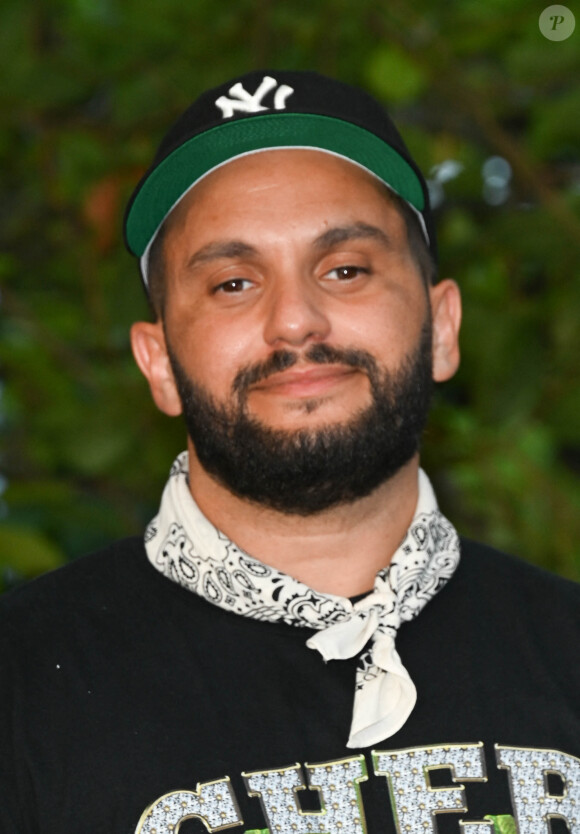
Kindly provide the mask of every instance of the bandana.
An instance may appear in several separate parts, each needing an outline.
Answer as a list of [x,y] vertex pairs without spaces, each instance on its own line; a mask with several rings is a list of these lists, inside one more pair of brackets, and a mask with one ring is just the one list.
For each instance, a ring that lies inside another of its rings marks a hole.
[[388,738],[401,728],[414,708],[417,698],[416,689],[395,648],[395,639],[400,623],[412,620],[451,577],[459,561],[459,541],[454,526],[440,513],[428,476],[420,469],[418,504],[410,527],[387,567],[378,571],[372,592],[354,604],[347,598],[313,590],[301,582],[257,560],[239,548],[204,516],[193,499],[188,483],[188,453],[183,451],[175,460],[163,494],[159,513],[148,526],[144,537],[148,559],[162,574],[219,607],[245,617],[268,622],[280,622],[316,630],[305,645],[320,652],[325,661],[350,658],[360,654],[356,677],[353,716],[347,748],[366,747]]

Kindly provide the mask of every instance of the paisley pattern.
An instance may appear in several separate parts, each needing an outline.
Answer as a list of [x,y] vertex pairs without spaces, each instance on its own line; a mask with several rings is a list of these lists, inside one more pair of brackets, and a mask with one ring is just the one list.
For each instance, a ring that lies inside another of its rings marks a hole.
[[316,630],[306,645],[319,651],[325,660],[349,658],[360,654],[351,731],[347,746],[358,747],[371,745],[392,735],[403,725],[416,703],[416,690],[395,649],[395,637],[401,623],[413,619],[451,577],[459,562],[459,540],[454,527],[440,512],[429,480],[423,471],[419,471],[419,497],[416,512],[405,537],[388,565],[377,574],[372,593],[355,603],[346,598],[316,591],[297,580],[257,560],[237,547],[200,512],[188,488],[188,452],[182,452],[174,462],[164,491],[158,516],[149,525],[145,533],[145,545],[149,560],[165,576],[222,608],[243,616],[266,622],[281,622]]

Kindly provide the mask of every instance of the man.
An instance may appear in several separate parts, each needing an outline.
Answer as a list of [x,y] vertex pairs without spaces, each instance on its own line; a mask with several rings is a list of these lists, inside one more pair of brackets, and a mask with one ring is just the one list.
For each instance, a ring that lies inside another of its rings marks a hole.
[[425,182],[388,116],[366,94],[312,73],[252,73],[204,94],[172,128],[132,198],[126,216],[127,246],[139,257],[155,320],[132,326],[133,352],[160,410],[185,416],[188,450],[175,461],[156,516],[142,540],[127,540],[33,583],[3,600],[0,816],[4,832],[157,834],[233,828],[277,834],[454,831],[580,832],[579,588],[480,545],[461,540],[439,510],[429,480],[419,468],[418,443],[426,419],[432,380],[445,381],[457,370],[460,299],[454,281],[435,281],[436,244]]

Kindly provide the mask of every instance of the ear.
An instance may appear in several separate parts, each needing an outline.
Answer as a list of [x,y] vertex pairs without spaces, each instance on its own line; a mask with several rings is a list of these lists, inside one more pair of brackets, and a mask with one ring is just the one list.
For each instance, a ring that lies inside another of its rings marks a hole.
[[159,321],[154,323],[144,322],[138,322],[132,325],[130,333],[133,353],[138,366],[149,383],[152,396],[158,408],[163,412],[171,416],[179,415],[182,411],[181,403],[177,390],[168,355],[162,323]]
[[433,326],[433,380],[439,382],[447,380],[453,376],[457,370],[460,360],[460,355],[458,339],[461,320],[461,298],[459,288],[455,281],[446,278],[430,288],[430,292]]

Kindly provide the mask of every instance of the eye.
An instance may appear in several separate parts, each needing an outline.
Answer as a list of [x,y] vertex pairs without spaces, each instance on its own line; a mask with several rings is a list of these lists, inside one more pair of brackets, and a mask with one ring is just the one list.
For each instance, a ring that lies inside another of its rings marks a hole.
[[253,282],[247,279],[241,278],[232,278],[221,283],[214,288],[214,293],[222,293],[233,294],[240,293],[252,287],[253,286]]
[[351,281],[363,274],[369,274],[369,270],[359,266],[351,265],[343,265],[335,268],[327,272],[324,277],[332,280],[347,281]]

